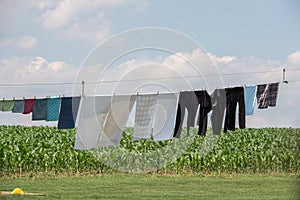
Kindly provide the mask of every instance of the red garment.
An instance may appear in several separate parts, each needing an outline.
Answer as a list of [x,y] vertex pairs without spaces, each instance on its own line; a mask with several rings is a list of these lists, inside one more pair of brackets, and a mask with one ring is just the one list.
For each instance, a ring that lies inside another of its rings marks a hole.
[[25,99],[24,102],[24,110],[23,114],[28,114],[32,112],[33,111],[34,103],[34,99]]

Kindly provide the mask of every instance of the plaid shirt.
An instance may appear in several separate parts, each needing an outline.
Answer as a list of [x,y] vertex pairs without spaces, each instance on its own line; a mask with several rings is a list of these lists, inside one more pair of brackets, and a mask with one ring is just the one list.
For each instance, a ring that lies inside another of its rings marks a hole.
[[268,108],[268,106],[274,107],[276,104],[278,93],[279,83],[273,83],[269,84],[257,85],[257,92],[256,96],[257,98],[258,108],[261,109]]
[[134,135],[133,133],[134,138],[139,139],[144,138],[142,139],[150,138],[152,131],[152,126],[154,110],[155,104],[156,104],[158,95],[156,94],[150,95],[141,95],[137,96],[136,109],[135,118]]

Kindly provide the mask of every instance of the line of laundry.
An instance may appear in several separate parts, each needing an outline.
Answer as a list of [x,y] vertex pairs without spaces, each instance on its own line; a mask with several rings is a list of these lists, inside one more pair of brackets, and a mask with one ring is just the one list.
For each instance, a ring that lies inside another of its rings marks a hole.
[[135,112],[134,118],[133,139],[136,140],[153,138],[156,141],[167,140],[180,137],[182,131],[182,127],[187,127],[187,133],[188,135],[191,127],[198,127],[198,135],[205,136],[210,112],[210,117],[213,133],[217,135],[224,131],[235,130],[236,126],[236,113],[238,107],[238,116],[239,128],[246,128],[246,115],[253,115],[256,101],[258,109],[264,109],[270,106],[276,106],[277,96],[278,98],[279,83],[269,83],[271,84],[254,85],[250,86],[216,89],[210,94],[205,90],[175,92],[173,93],[163,93],[124,95],[98,96],[51,97],[43,98],[6,99],[0,100],[0,111],[7,112],[27,114],[32,113],[32,121],[58,121],[57,125],[59,129],[67,129],[76,128],[75,149],[85,150],[99,147],[100,146],[118,146],[122,137],[123,132],[128,121],[131,113]]

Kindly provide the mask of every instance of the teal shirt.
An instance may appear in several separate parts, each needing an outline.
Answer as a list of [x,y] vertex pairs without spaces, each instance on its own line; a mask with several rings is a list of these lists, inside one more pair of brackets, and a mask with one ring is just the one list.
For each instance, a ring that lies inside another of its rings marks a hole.
[[50,99],[49,97],[47,104],[48,102],[47,108],[48,106],[47,117],[46,121],[58,121],[59,117],[60,108],[61,102],[61,98],[59,97],[51,97]]

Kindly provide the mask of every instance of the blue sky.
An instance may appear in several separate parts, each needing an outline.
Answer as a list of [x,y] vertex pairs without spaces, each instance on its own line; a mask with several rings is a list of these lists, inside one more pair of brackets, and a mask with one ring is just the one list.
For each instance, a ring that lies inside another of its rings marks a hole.
[[[185,34],[197,41],[213,58],[221,72],[241,72],[267,70],[278,70],[282,65],[289,69],[300,69],[300,2],[296,0],[263,0],[241,1],[237,0],[219,1],[214,0],[210,1],[194,0],[187,1],[157,0],[148,1],[144,0],[117,0],[83,1],[79,0],[41,1],[1,0],[0,5],[0,50],[1,83],[30,82],[47,82],[52,81],[61,82],[73,80],[79,67],[88,54],[96,45],[115,34],[134,28],[151,27],[161,27],[175,30]],[[300,87],[299,81],[285,85],[281,84],[278,107],[262,111],[257,111],[255,116],[249,118],[249,126],[257,127],[272,126],[289,126],[300,127],[299,106],[300,94],[295,94]],[[2,88],[1,96],[8,98],[13,96],[18,97],[34,95],[38,96],[59,94],[68,90],[50,87],[46,89],[33,87],[27,88]],[[19,116],[19,122],[14,115],[7,118],[8,113],[1,113],[0,118],[3,124],[11,121],[18,123],[29,123],[27,117]],[[280,81],[281,73],[259,78],[267,82]],[[244,77],[234,77],[225,80],[227,85],[242,83]],[[291,71],[286,73],[289,80],[299,80],[300,71]]]

